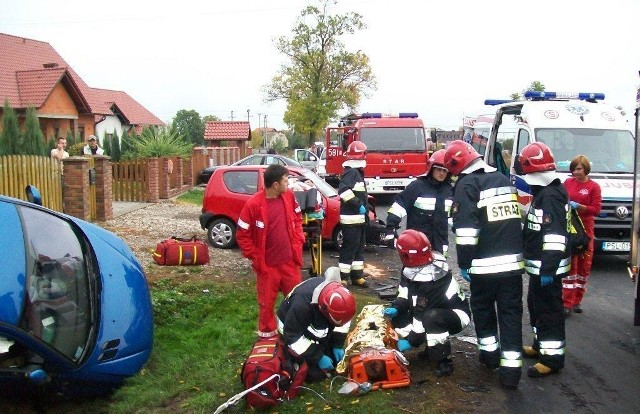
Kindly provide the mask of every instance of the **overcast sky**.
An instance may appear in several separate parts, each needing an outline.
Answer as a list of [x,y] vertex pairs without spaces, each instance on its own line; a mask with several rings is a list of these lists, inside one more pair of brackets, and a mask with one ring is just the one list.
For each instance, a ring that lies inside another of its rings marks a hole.
[[[482,1],[370,0],[340,0],[336,11],[357,11],[369,27],[344,41],[349,49],[367,53],[379,88],[361,101],[360,112],[418,112],[426,125],[447,129],[459,128],[463,115],[475,115],[492,110],[482,105],[485,98],[507,99],[511,93],[523,91],[534,79],[542,82],[549,91],[605,92],[608,103],[622,106],[631,120],[639,81],[640,59],[640,0],[613,0],[594,2],[579,0],[486,0]],[[260,88],[269,82],[284,61],[273,46],[275,37],[288,36],[307,0],[165,1],[130,0],[90,1],[0,0],[0,32],[50,43],[91,87],[123,90],[164,121],[169,123],[179,109],[195,109],[202,116],[212,114],[224,120],[246,120],[249,109],[252,129],[258,126],[258,114],[267,114],[267,126],[283,129],[284,102],[266,103]]]

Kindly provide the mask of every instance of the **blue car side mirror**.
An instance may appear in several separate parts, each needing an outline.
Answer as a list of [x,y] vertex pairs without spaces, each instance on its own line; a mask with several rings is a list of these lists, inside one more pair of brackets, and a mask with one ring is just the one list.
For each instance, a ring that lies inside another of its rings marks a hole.
[[40,369],[36,369],[27,373],[28,379],[33,383],[38,385],[46,382],[49,381],[50,377],[49,376],[44,370]]
[[25,188],[26,195],[29,202],[34,204],[41,205],[42,205],[42,199],[39,191],[35,186],[29,185]]

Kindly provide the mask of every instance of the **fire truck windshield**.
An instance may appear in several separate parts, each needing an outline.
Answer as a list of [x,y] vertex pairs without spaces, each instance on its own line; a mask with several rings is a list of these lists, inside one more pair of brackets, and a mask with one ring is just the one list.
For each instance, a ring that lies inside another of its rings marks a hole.
[[362,128],[360,134],[360,139],[366,144],[368,152],[422,152],[426,151],[426,142],[423,128],[403,127],[390,127],[388,128]]
[[576,156],[581,154],[586,156],[591,164],[591,173],[633,173],[634,140],[630,131],[622,130],[612,130],[572,128],[556,129],[535,129],[536,140],[545,143],[550,147],[556,161],[557,171],[562,172],[569,172],[570,161]]

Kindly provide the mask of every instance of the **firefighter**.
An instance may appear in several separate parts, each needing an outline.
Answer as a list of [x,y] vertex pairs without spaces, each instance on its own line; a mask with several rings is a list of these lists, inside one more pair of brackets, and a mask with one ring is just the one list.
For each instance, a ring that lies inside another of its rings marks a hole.
[[367,287],[368,283],[364,277],[364,249],[366,238],[366,228],[368,209],[368,196],[364,176],[364,169],[366,165],[366,156],[367,148],[365,144],[360,141],[354,141],[348,147],[344,155],[346,159],[343,164],[344,170],[340,180],[338,191],[341,203],[340,210],[340,220],[343,236],[343,244],[339,253],[339,266],[343,283],[351,280],[352,285],[359,287]]
[[393,240],[403,218],[407,217],[407,229],[413,229],[424,233],[431,242],[434,250],[447,256],[448,248],[448,220],[452,199],[452,192],[451,175],[444,165],[444,158],[445,150],[438,150],[431,155],[427,163],[427,171],[425,175],[419,177],[408,185],[402,192],[398,194],[394,202],[388,211],[387,220],[387,233],[386,240]]
[[333,370],[337,364],[344,356],[344,344],[350,325],[351,320],[355,314],[356,308],[355,300],[351,293],[339,282],[320,278],[310,278],[295,287],[281,304],[277,312],[278,331],[287,347],[290,356],[299,363],[307,362],[309,369],[307,376],[307,381],[315,381],[325,378],[328,372]]
[[399,338],[398,347],[400,351],[419,346],[426,341],[425,354],[429,360],[438,363],[434,374],[438,377],[450,375],[454,368],[451,358],[451,347],[449,336],[458,333],[470,323],[470,312],[468,300],[457,281],[453,278],[445,258],[442,254],[432,251],[431,244],[426,235],[412,228],[403,232],[397,239],[396,248],[403,265],[397,298],[393,301],[392,306],[384,310],[384,315],[392,319],[392,323]]
[[477,152],[469,144],[457,139],[449,145],[445,155],[445,167],[458,178],[455,185],[451,212],[455,236],[458,264],[462,277],[470,283],[471,298],[470,303],[478,341],[480,362],[492,369],[499,369],[500,382],[504,388],[515,389],[519,383],[522,367],[522,275],[524,267],[521,217],[516,190],[507,177],[485,163]]
[[533,345],[523,347],[524,357],[539,358],[536,364],[528,368],[527,375],[536,378],[558,372],[564,365],[565,343],[565,323],[563,311],[562,286],[562,278],[568,274],[571,267],[571,257],[568,228],[569,200],[567,192],[556,173],[556,165],[550,149],[543,143],[535,142],[524,147],[518,159],[522,170],[524,180],[531,186],[533,197],[526,219],[523,232],[524,244],[525,270],[529,276],[529,286],[527,300],[533,334]]

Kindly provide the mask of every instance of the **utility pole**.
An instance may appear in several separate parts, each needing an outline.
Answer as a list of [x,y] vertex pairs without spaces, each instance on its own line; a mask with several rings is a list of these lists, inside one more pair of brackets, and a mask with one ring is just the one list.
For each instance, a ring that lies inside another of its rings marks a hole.
[[264,130],[265,138],[264,140],[265,148],[267,148],[267,114],[264,114]]
[[231,116],[230,117],[232,122],[234,119],[234,112],[232,109],[231,114]]
[[261,119],[262,113],[257,113],[258,117],[258,129],[261,134],[263,141],[262,146],[264,147],[265,145],[264,132],[261,128]]
[[247,109],[247,120],[250,124],[250,109]]

